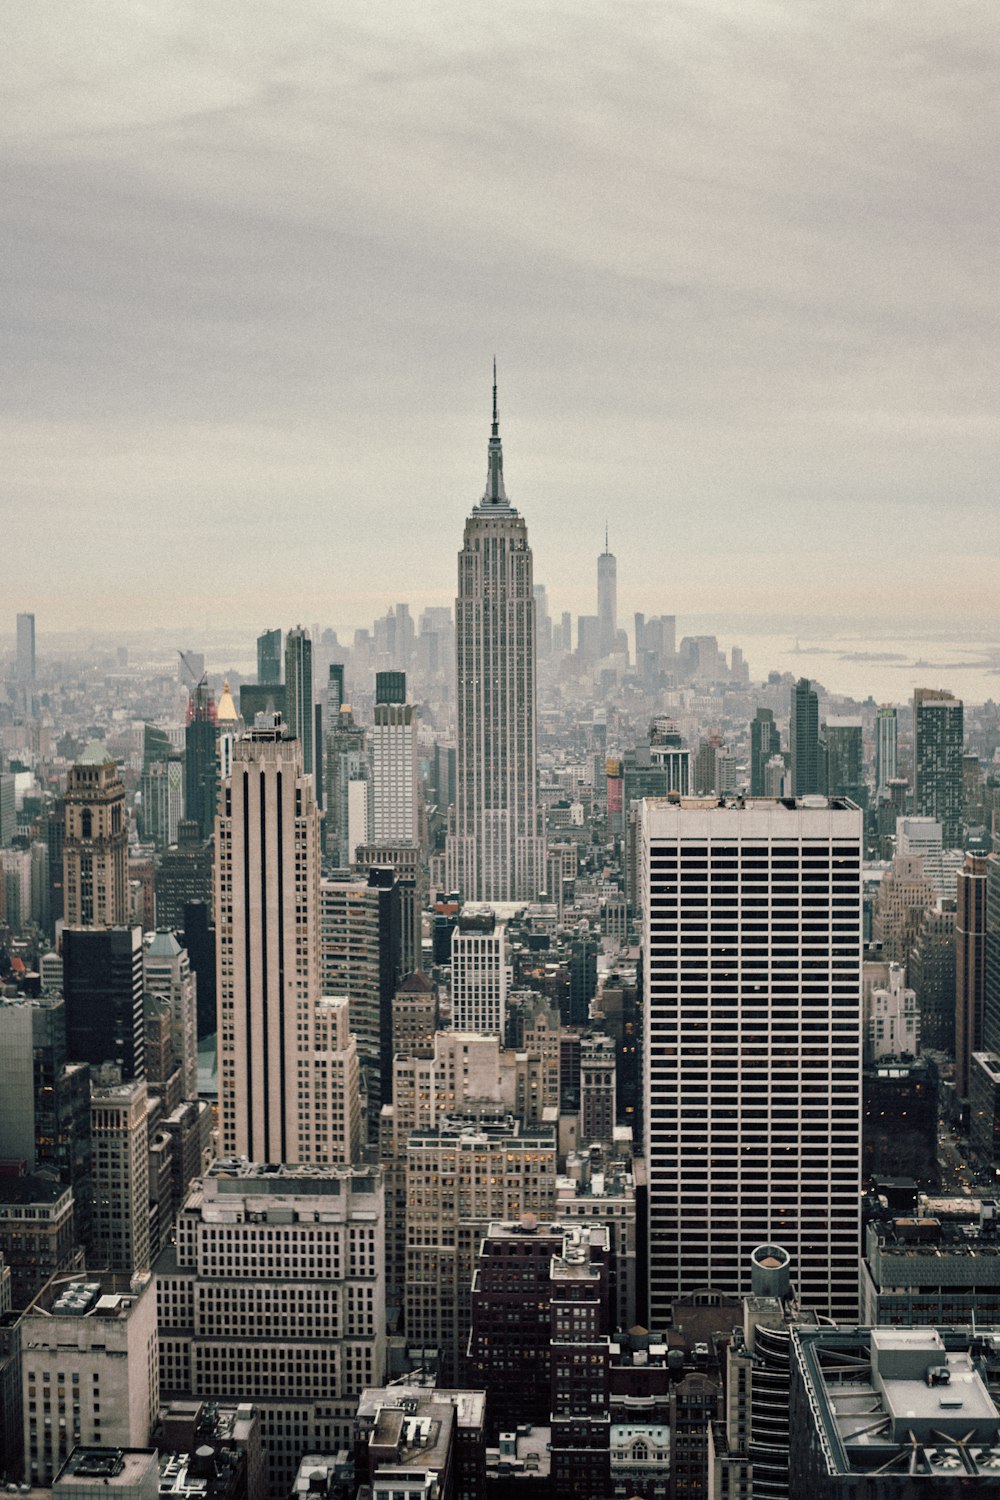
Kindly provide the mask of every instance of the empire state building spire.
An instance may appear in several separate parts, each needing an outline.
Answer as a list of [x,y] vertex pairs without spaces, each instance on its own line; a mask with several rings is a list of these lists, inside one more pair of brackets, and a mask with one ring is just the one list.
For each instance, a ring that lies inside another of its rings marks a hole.
[[510,507],[504,486],[502,445],[499,430],[499,416],[497,392],[496,361],[494,357],[493,366],[493,399],[492,426],[488,449],[488,468],[486,486],[481,504],[485,507]]
[[460,891],[466,900],[496,902],[531,900],[544,888],[546,855],[537,786],[535,645],[536,628],[531,554],[525,520],[509,502],[504,486],[494,365],[493,416],[486,492],[467,518],[458,567],[456,610],[457,725],[455,806],[446,848],[448,889]]

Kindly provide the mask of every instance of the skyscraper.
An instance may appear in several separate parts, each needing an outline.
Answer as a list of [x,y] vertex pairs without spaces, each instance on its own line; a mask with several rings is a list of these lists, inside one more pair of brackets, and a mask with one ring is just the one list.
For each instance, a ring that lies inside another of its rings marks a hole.
[[280,684],[282,680],[282,632],[279,628],[264,631],[257,639],[257,682],[261,685],[273,685]]
[[914,813],[933,817],[941,821],[945,848],[959,847],[962,839],[964,723],[962,701],[946,690],[916,688],[913,700],[914,730]]
[[127,822],[125,810],[125,789],[118,775],[117,766],[103,742],[91,741],[69,773],[64,803],[65,833],[63,848],[65,920],[68,926],[117,926],[126,922],[128,905],[127,859]]
[[202,840],[212,836],[218,793],[218,776],[216,707],[203,674],[194,686],[189,702],[187,723],[185,729],[185,756],[184,801],[186,818],[197,823]]
[[958,873],[955,930],[956,976],[956,1019],[955,1032],[956,1086],[961,1099],[969,1098],[972,1055],[984,1048],[984,1030],[986,959],[987,880],[988,862],[985,857],[966,854],[964,869]]
[[824,725],[822,764],[823,789],[829,796],[846,798],[861,806],[867,806],[868,791],[863,772],[862,739],[862,719],[858,716],[828,715]]
[[755,801],[727,806],[689,800],[678,805],[649,801],[643,803],[642,848],[646,1006],[644,1087],[649,1227],[650,1326],[662,1326],[671,1301],[710,1286],[729,1296],[742,1295],[751,1252],[758,1244],[783,1243],[794,1257],[803,1303],[836,1317],[856,1317],[860,1184],[861,1062],[861,812],[835,800],[820,806]]
[[301,742],[304,772],[308,775],[312,774],[314,767],[313,751],[314,731],[312,644],[308,632],[301,627],[295,627],[287,632],[285,648],[285,691],[286,717],[289,734]]
[[610,553],[606,529],[605,550],[598,558],[598,645],[599,657],[603,659],[611,655],[615,650],[617,630],[617,607],[616,556]]
[[506,929],[502,922],[498,923],[492,910],[478,913],[462,913],[451,943],[452,1005],[452,1025],[456,1031],[503,1036],[506,1009],[507,971]]
[[319,927],[320,816],[313,797],[312,781],[303,771],[301,742],[285,737],[281,725],[250,730],[234,745],[232,777],[224,784],[216,826],[217,985],[221,1132],[221,1152],[263,1163],[328,1162],[336,1158],[333,1144],[342,1135],[331,1095],[331,1053],[340,1047],[321,1008]]
[[35,615],[31,613],[18,613],[16,625],[16,673],[20,684],[33,684],[36,677],[35,629]]
[[771,709],[759,707],[754,718],[751,722],[751,781],[750,790],[752,796],[766,796],[766,767],[773,756],[780,753],[780,735]]
[[820,791],[818,695],[807,678],[798,679],[791,692],[789,737],[790,741],[792,788],[793,796],[814,795]]
[[877,710],[875,723],[876,781],[876,802],[889,799],[888,782],[897,777],[897,757],[898,723],[896,707],[889,705],[883,705]]
[[448,839],[448,885],[470,900],[509,901],[534,897],[544,884],[545,849],[537,798],[536,735],[535,618],[531,552],[524,520],[509,502],[505,488],[494,369],[492,430],[489,443],[486,491],[466,522],[463,549],[459,556],[456,610],[457,707],[457,783],[453,830]]
[[119,1067],[125,1083],[142,1077],[145,1070],[145,1045],[143,1004],[142,930],[123,926],[92,928],[66,927],[62,939],[67,1057],[72,1061],[98,1066],[107,1061]]
[[371,839],[377,844],[416,844],[418,839],[418,766],[416,750],[416,724],[413,706],[405,702],[405,674],[400,672],[379,672],[376,677],[376,698],[370,744],[371,758]]

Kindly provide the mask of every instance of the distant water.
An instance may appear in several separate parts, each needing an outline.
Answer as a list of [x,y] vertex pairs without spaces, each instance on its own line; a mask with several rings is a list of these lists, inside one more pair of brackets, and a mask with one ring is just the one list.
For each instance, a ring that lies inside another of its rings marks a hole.
[[[788,672],[817,681],[831,693],[850,695],[862,700],[870,696],[880,703],[904,703],[911,699],[914,687],[946,688],[971,705],[1000,699],[1000,633],[972,638],[946,634],[900,635],[857,632],[823,635],[816,632],[743,629],[732,621],[730,630],[716,630],[721,646],[740,645],[754,681],[759,681],[771,671]],[[678,636],[694,632],[683,619],[678,619]]]

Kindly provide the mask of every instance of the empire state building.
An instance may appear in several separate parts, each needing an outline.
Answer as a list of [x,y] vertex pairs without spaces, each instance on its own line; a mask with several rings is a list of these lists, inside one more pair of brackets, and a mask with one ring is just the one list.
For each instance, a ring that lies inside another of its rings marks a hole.
[[469,900],[497,903],[533,899],[544,886],[545,848],[538,811],[536,748],[536,653],[532,558],[525,521],[508,500],[504,483],[494,364],[492,432],[488,444],[488,469],[485,493],[466,521],[463,548],[458,558],[458,596],[456,602],[457,711],[456,795],[453,826],[447,845],[449,885]]

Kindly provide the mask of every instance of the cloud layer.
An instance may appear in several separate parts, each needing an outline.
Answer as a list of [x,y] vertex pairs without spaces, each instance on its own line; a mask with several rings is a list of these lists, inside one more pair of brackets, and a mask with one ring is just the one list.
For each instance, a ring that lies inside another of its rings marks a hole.
[[448,600],[464,515],[483,484],[490,357],[499,355],[508,489],[529,520],[537,569],[557,608],[588,609],[607,516],[624,608],[691,610],[997,616],[996,203],[998,37],[994,4],[885,0],[671,0],[479,7],[289,0],[285,5],[77,0],[71,8],[11,0],[5,13],[3,213],[9,277],[3,502],[19,555],[10,608],[36,608],[40,625],[308,618],[353,626],[396,599]]

